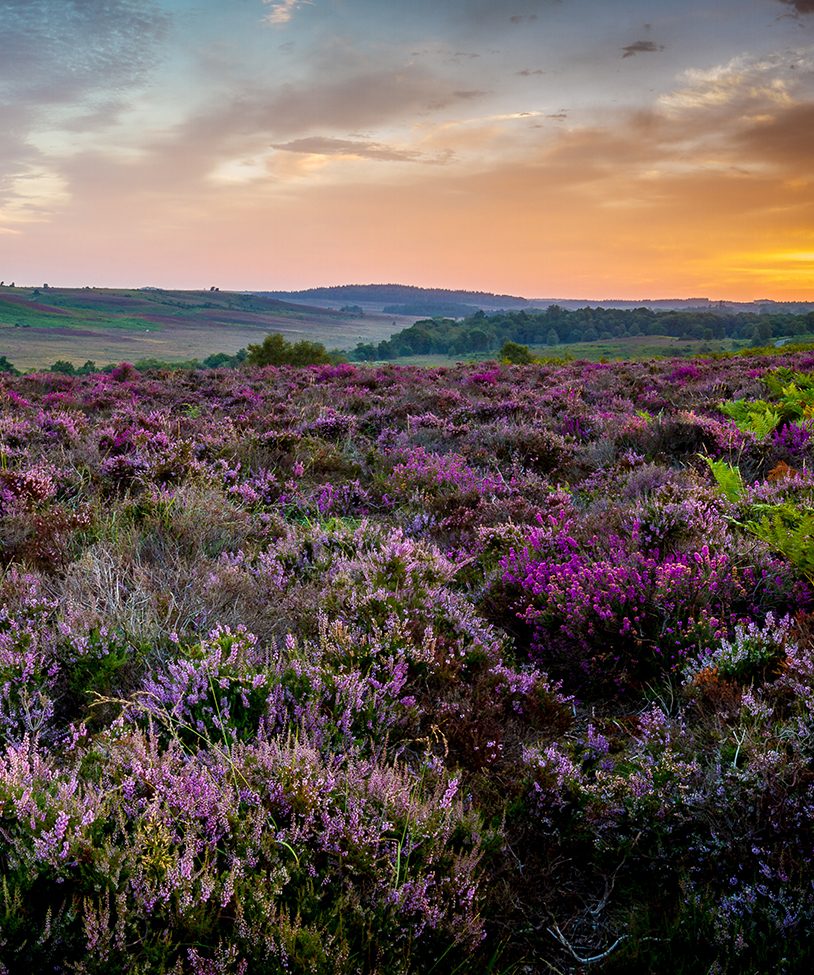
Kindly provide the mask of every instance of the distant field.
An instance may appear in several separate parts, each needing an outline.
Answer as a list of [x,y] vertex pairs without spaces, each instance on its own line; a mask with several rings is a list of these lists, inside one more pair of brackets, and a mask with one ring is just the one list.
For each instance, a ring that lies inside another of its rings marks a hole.
[[[594,361],[619,359],[638,360],[661,356],[670,357],[737,351],[751,346],[750,340],[728,339],[707,341],[683,339],[666,336],[642,336],[578,343],[537,346],[529,346],[532,352],[540,357],[561,358]],[[412,356],[389,360],[399,364],[434,367],[449,366],[459,362],[489,361],[498,357],[498,353],[493,351],[456,356],[437,354]]]
[[42,368],[62,358],[78,365],[89,359],[99,363],[148,358],[176,361],[205,357],[218,351],[232,354],[274,330],[294,341],[305,338],[323,343],[330,348],[348,349],[360,342],[379,342],[412,323],[414,319],[371,312],[360,318],[330,308],[300,305],[261,296],[227,292],[97,289],[19,288],[1,287],[0,292],[0,352],[21,369]]

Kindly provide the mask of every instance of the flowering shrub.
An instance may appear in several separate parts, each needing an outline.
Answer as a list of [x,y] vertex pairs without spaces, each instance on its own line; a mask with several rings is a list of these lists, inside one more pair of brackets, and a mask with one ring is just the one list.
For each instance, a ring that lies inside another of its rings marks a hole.
[[[605,538],[593,536],[578,543],[571,534],[574,524],[551,517],[551,525],[531,530],[528,547],[519,553],[512,549],[504,561],[504,583],[517,586],[531,600],[522,611],[523,619],[533,627],[532,649],[544,661],[555,653],[584,668],[595,681],[616,677],[626,682],[652,678],[664,670],[677,671],[693,651],[718,647],[738,621],[760,616],[773,593],[762,586],[762,600],[756,597],[759,576],[750,564],[740,566],[725,552],[713,554],[707,545],[681,552],[661,554],[658,549],[643,551],[638,547],[635,529],[627,540],[613,534]],[[792,608],[804,590],[796,590],[790,577],[784,590],[789,602],[777,608]]]
[[143,374],[124,364],[108,375],[0,377],[0,971],[207,973],[513,972],[804,971],[810,967],[814,858],[814,627],[810,536],[813,511],[810,356],[784,354],[704,361],[460,367],[435,370],[349,365]]
[[711,671],[724,678],[748,682],[759,680],[765,681],[768,675],[776,673],[786,658],[786,645],[791,627],[791,620],[788,616],[776,622],[770,612],[762,628],[754,622],[736,626],[732,640],[724,639],[712,650],[706,652],[700,657],[688,663],[685,672],[688,679],[698,682],[701,677]]

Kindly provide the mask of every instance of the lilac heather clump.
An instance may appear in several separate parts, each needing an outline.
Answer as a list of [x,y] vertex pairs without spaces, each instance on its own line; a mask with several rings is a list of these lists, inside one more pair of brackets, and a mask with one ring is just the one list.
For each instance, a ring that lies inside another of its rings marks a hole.
[[504,481],[491,475],[478,473],[466,464],[465,458],[455,454],[444,455],[430,454],[421,447],[410,450],[408,459],[395,465],[393,472],[394,481],[402,491],[423,488],[443,493],[453,493],[491,495],[504,492],[507,488]]
[[352,431],[355,425],[355,417],[340,413],[330,407],[321,411],[318,417],[305,427],[306,431],[326,439],[338,439],[348,436]]
[[54,714],[60,670],[53,633],[48,626],[57,605],[43,594],[36,577],[11,570],[4,581],[5,595],[14,599],[14,609],[10,611],[8,605],[0,606],[0,726],[5,741],[19,742],[25,736],[47,732]]
[[688,662],[685,668],[685,680],[696,681],[700,673],[711,670],[725,678],[733,678],[747,681],[776,670],[787,655],[793,620],[788,616],[776,621],[772,613],[768,613],[762,627],[753,621],[735,626],[732,639],[723,639],[712,649],[707,649],[696,659]]
[[228,741],[235,735],[256,733],[260,714],[265,705],[269,675],[263,667],[264,659],[257,647],[256,637],[241,628],[235,634],[227,627],[213,630],[201,644],[185,648],[178,658],[170,662],[165,673],[147,678],[144,683],[143,704],[148,715],[165,716],[168,724],[182,739],[195,741],[210,735]]

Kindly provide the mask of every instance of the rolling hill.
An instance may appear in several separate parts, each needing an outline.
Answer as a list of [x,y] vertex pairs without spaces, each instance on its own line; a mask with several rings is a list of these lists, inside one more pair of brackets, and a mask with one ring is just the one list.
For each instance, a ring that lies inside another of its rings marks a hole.
[[172,291],[159,289],[19,288],[0,286],[0,352],[20,368],[41,368],[61,358],[79,364],[89,359],[101,363],[149,358],[178,362],[219,352],[233,353],[274,330],[293,342],[305,338],[333,348],[349,348],[361,341],[380,341],[413,322],[412,318],[379,313],[354,314],[314,305],[289,302],[264,295],[221,291]]

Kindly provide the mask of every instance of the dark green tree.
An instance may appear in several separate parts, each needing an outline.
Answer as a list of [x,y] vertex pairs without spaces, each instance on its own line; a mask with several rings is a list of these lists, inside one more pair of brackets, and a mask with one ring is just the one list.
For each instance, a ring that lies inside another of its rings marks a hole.
[[335,361],[322,344],[308,341],[303,341],[293,344],[286,341],[284,337],[278,333],[272,333],[267,335],[261,344],[248,346],[246,364],[254,366],[283,365],[303,366],[317,364],[325,364]]
[[528,347],[524,345],[511,341],[507,341],[503,345],[500,351],[500,358],[504,361],[513,364],[529,364],[533,362],[533,357]]
[[304,340],[290,345],[288,352],[288,363],[295,366],[303,366],[317,364],[326,364],[331,362],[332,358],[323,345],[319,343]]
[[764,345],[769,342],[772,336],[772,327],[770,322],[764,318],[759,321],[754,327],[751,338],[752,342],[756,345]]
[[58,360],[49,366],[47,371],[54,373],[60,373],[68,375],[76,375],[76,368],[70,361],[64,360]]

